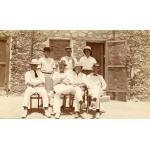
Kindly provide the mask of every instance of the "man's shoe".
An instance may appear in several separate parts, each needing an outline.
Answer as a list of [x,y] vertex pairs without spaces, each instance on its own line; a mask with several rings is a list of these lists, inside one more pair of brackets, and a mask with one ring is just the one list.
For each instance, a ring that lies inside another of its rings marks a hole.
[[56,119],[59,119],[60,117],[60,113],[56,113],[55,116]]
[[92,101],[90,106],[89,109],[90,110],[96,111],[94,110],[96,110],[95,106],[95,102],[93,101]]
[[98,119],[100,118],[100,112],[97,112],[95,118]]
[[22,113],[22,118],[26,118],[27,116],[27,110],[24,110],[23,115]]
[[48,110],[45,110],[45,116],[49,118],[51,118],[51,116]]
[[75,118],[79,118],[79,112],[75,112]]

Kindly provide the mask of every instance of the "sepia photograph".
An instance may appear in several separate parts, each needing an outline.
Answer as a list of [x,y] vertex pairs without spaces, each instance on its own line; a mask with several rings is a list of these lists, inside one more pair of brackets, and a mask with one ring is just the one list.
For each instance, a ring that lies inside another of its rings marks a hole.
[[150,70],[150,30],[0,30],[0,114],[0,118],[17,119],[25,118],[28,119],[108,119],[145,119],[150,118],[150,92],[149,88],[150,84],[149,74]]

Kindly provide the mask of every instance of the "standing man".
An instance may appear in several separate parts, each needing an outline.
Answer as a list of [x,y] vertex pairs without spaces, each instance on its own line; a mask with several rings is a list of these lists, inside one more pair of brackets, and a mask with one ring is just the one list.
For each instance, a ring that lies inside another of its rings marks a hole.
[[80,58],[80,63],[82,64],[83,68],[83,73],[87,74],[87,75],[92,72],[92,68],[95,63],[96,63],[96,59],[93,57],[92,56],[92,50],[90,46],[86,46],[83,50],[84,54],[84,56]]
[[26,72],[25,75],[25,83],[27,87],[27,89],[26,89],[24,94],[23,105],[24,111],[22,117],[22,118],[26,118],[27,117],[29,101],[30,101],[30,96],[35,93],[41,94],[39,95],[42,97],[44,110],[45,110],[45,115],[48,117],[50,117],[50,115],[48,111],[48,96],[44,86],[45,82],[45,80],[44,76],[41,71],[37,68],[39,64],[37,60],[38,59],[33,59],[30,64],[31,68],[31,70]]
[[53,74],[56,67],[55,62],[53,58],[51,58],[51,49],[49,47],[45,47],[43,50],[44,55],[45,56],[39,59],[39,62],[41,66],[41,70],[45,77],[45,86],[47,93],[52,90],[53,90],[53,85],[52,74]]
[[74,66],[77,61],[75,57],[74,59],[71,54],[72,54],[72,48],[71,47],[67,47],[65,48],[66,54],[67,55],[61,58],[61,59],[63,62],[64,60],[67,66],[66,67],[66,71],[70,71],[71,72]]
[[[65,67],[67,66],[64,61],[60,61],[59,64],[59,71],[54,73],[53,77],[54,83],[54,90],[55,94],[54,95],[53,110],[55,114],[55,118],[60,118],[61,109],[62,103],[61,95],[64,94],[72,94],[74,95],[74,99],[76,99],[73,101],[82,101],[82,93],[83,93],[79,87],[75,87],[73,86],[71,80],[72,80],[72,76],[71,78],[69,77],[71,74],[68,75],[67,71],[66,73],[65,71]],[[74,103],[75,111],[77,112],[78,110],[78,105],[77,107],[78,102]]]
[[103,94],[103,92],[106,88],[106,83],[102,76],[100,75],[99,74],[100,65],[97,63],[93,65],[93,72],[87,76],[87,86],[89,94],[91,97],[91,107],[94,109],[96,109],[96,118],[99,118],[100,116],[100,98]]

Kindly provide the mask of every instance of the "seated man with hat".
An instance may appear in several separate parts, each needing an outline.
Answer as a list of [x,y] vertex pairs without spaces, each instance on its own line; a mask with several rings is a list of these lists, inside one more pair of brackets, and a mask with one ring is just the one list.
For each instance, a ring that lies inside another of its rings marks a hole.
[[83,73],[82,72],[82,68],[83,68],[81,64],[82,63],[77,62],[74,67],[73,70],[72,74],[70,74],[71,79],[71,83],[75,89],[81,88],[79,89],[81,90],[77,90],[81,93],[80,96],[83,96],[78,99],[74,101],[75,111],[75,118],[78,118],[79,116],[79,112],[80,104],[82,103],[83,99],[84,91],[86,87],[87,78],[85,74]]
[[50,117],[50,115],[48,111],[48,97],[47,93],[45,89],[45,78],[41,71],[38,68],[39,63],[37,59],[33,59],[30,64],[31,68],[31,70],[26,72],[25,75],[25,83],[27,87],[27,89],[26,89],[24,94],[23,105],[24,111],[22,117],[22,118],[26,118],[27,117],[29,101],[30,101],[30,96],[35,93],[41,94],[39,95],[42,97],[44,110],[45,110],[45,115],[48,117]]
[[[67,66],[65,62],[66,61],[60,61],[59,64],[59,71],[54,73],[53,77],[54,87],[54,93],[55,93],[54,95],[53,110],[55,114],[55,118],[59,119],[60,117],[62,103],[61,96],[63,94],[70,94],[74,95],[74,99],[76,99],[73,101],[81,101],[82,99],[82,94],[83,96],[82,92],[83,93],[80,88],[76,87],[73,86],[71,80],[72,80],[72,76],[70,77],[71,74],[66,73],[65,71],[65,67]],[[77,103],[74,103],[75,111],[78,111],[78,108]]]
[[94,65],[96,63],[96,59],[93,57],[92,56],[92,50],[90,46],[86,46],[83,50],[84,54],[84,56],[80,58],[80,63],[82,64],[83,68],[83,73],[88,74],[92,72],[93,63]]
[[97,63],[93,65],[93,72],[87,76],[87,84],[88,92],[91,97],[91,108],[95,110],[96,110],[96,118],[99,118],[100,116],[100,98],[103,94],[103,92],[106,88],[106,84],[105,80],[104,80],[102,75],[99,75],[99,73],[100,65]]
[[66,71],[72,71],[72,70],[74,66],[77,61],[76,58],[75,58],[71,56],[72,52],[72,48],[71,47],[67,47],[65,48],[66,56],[62,57],[61,59],[63,62],[64,60],[67,66],[66,67]]

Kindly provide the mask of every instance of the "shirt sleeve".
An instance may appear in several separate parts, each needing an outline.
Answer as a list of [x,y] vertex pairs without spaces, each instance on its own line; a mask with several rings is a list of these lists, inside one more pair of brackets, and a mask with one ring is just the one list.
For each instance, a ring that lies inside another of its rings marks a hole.
[[29,72],[26,72],[25,75],[25,84],[29,84],[28,83],[30,84],[30,81]]
[[53,69],[56,69],[56,64],[55,60],[53,60],[53,64],[52,65]]
[[90,82],[91,84],[90,79],[90,74],[86,76],[85,81],[86,84],[89,89],[90,86]]
[[97,63],[96,59],[94,58],[93,57],[93,62],[94,64]]
[[59,83],[60,82],[60,78],[58,73],[56,71],[53,75],[52,80],[53,78],[53,84],[55,85]]
[[40,79],[42,83],[45,83],[45,77],[41,71],[40,73]]
[[103,77],[101,76],[100,75],[101,85],[102,90],[105,90],[107,86],[105,81]]
[[81,57],[79,61],[79,64],[80,62],[82,66],[83,64],[83,57]]

